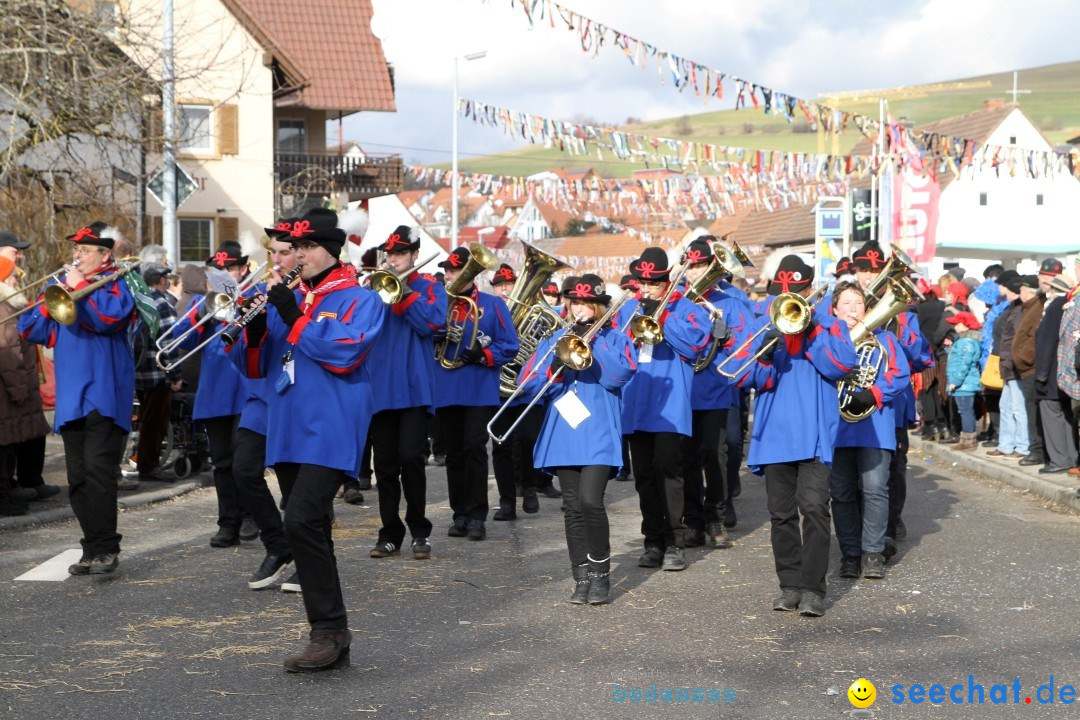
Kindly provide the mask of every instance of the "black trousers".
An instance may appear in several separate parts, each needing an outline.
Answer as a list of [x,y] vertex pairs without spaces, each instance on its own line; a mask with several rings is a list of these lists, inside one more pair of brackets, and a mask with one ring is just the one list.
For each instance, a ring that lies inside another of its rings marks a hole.
[[[542,427],[544,411],[542,407],[534,406],[504,443],[492,443],[492,466],[501,502],[514,506],[516,502],[516,487],[519,483],[524,488],[536,488],[547,484],[546,476],[534,468],[533,457],[533,450]],[[497,434],[502,435],[523,412],[525,405],[519,405],[507,409],[493,428]]]
[[331,513],[333,500],[346,475],[341,470],[313,464],[277,463],[275,470],[282,484],[283,493],[289,491],[284,518],[284,532],[293,556],[302,591],[308,621],[314,634],[330,634],[342,632],[347,629],[347,619],[333,546]]
[[629,435],[635,484],[643,517],[642,526],[645,547],[685,546],[685,526],[683,522],[684,498],[681,452],[681,447],[684,436],[669,432],[658,433],[634,432]]
[[630,446],[628,438],[625,435],[622,439],[622,463],[621,474],[628,476],[631,472],[631,461]]
[[167,382],[163,382],[151,388],[136,391],[140,406],[139,434],[137,452],[137,468],[139,472],[149,472],[160,466],[161,446],[171,417],[172,390]]
[[747,392],[740,392],[739,401],[739,407],[730,409],[728,415],[726,441],[727,468],[726,480],[727,490],[726,507],[730,507],[733,500],[732,495],[735,489],[741,485],[740,475],[743,465],[745,441],[745,433],[749,418],[749,404]]
[[890,464],[888,485],[889,503],[889,513],[886,536],[890,538],[895,538],[896,528],[899,522],[906,501],[907,483],[906,485],[907,457],[909,446],[909,436],[906,428],[896,428],[896,449],[893,454]]
[[441,425],[438,414],[429,416],[428,429],[428,433],[430,440],[430,454],[438,456],[445,456],[445,445],[442,434]]
[[238,530],[245,512],[233,473],[233,459],[239,415],[217,417],[202,420],[206,429],[211,459],[214,466],[214,480],[218,501],[218,526]]
[[126,433],[109,418],[103,416],[95,410],[85,417],[65,424],[60,430],[64,446],[69,492],[69,500],[83,533],[81,544],[85,553],[90,556],[120,552],[121,535],[117,531],[117,495],[116,472],[123,454]]
[[492,406],[466,406],[457,405],[440,408],[437,412],[445,445],[449,502],[452,508],[454,520],[485,520],[489,509],[487,488],[488,482],[487,425],[496,408]]
[[693,435],[682,438],[683,473],[685,478],[684,497],[684,516],[686,527],[697,530],[704,530],[709,523],[722,522],[726,507],[728,491],[727,484],[727,439],[729,410],[725,409],[693,410]]
[[565,505],[564,522],[568,550],[572,565],[580,565],[588,561],[600,562],[610,558],[610,534],[608,518],[604,504],[604,495],[607,483],[615,469],[608,466],[594,465],[590,466],[559,468],[557,472]]
[[[831,532],[829,469],[824,463],[815,460],[765,465],[767,503],[771,518],[771,540],[776,570],[781,588],[813,591],[824,595],[826,591],[826,574],[828,567]],[[801,534],[799,523],[800,513],[802,517]]]
[[924,387],[919,394],[920,409],[925,423],[932,427],[940,425],[946,427],[948,420],[945,405],[939,391],[939,383],[936,377],[928,386]]
[[26,488],[34,488],[44,484],[43,474],[46,449],[46,436],[42,435],[13,445],[15,468],[15,475],[19,486]]
[[1035,374],[1033,370],[1028,376],[1019,380],[1020,385],[1024,398],[1027,419],[1029,443],[1028,448],[1029,454],[1035,455],[1044,462],[1046,461],[1045,455],[1042,425],[1038,408],[1038,401],[1035,388]]
[[1000,391],[989,391],[984,388],[983,399],[989,420],[989,425],[988,429],[992,432],[993,437],[997,437],[1000,420]]
[[269,489],[265,476],[266,436],[245,428],[238,428],[232,466],[232,473],[242,506],[248,509],[260,533],[260,539],[268,553],[281,554],[289,552],[289,546],[284,535],[282,518],[276,502]]
[[[404,408],[377,412],[372,418],[369,439],[372,450],[382,526],[379,532],[379,540],[391,542],[400,548],[405,536],[406,524],[413,539],[430,537],[432,523],[425,517],[426,491],[426,477],[425,462],[428,414],[425,407]],[[399,517],[399,505],[403,493],[406,501],[405,525]]]

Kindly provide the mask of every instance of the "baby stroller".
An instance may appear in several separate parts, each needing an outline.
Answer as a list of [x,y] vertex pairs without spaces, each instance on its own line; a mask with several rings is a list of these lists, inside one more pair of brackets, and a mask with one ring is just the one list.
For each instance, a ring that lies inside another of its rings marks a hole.
[[[173,394],[170,412],[170,421],[162,441],[160,466],[163,472],[171,472],[179,479],[184,479],[199,472],[207,464],[208,452],[208,441],[201,425],[197,426],[193,419],[194,393],[177,392]],[[132,422],[122,472],[125,477],[134,477],[138,475],[136,467],[136,456],[139,434],[139,401],[135,397]]]

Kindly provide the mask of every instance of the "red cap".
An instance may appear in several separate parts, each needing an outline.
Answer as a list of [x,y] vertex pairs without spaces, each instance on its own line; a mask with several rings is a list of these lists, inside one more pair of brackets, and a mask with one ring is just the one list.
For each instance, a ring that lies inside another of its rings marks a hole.
[[981,329],[982,325],[978,319],[972,312],[962,311],[946,318],[946,321],[951,324],[955,324],[960,323],[964,324],[967,328],[975,330]]

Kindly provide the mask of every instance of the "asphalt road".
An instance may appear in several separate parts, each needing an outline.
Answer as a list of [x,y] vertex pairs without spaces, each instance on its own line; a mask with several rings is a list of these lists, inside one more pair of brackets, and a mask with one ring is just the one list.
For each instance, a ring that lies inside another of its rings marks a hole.
[[[762,481],[746,477],[738,505],[740,520],[732,550],[691,549],[685,573],[637,569],[640,515],[631,482],[609,485],[615,567],[613,603],[602,607],[572,606],[559,500],[542,499],[541,513],[509,523],[488,523],[489,539],[481,543],[445,537],[449,514],[441,468],[429,471],[434,553],[429,561],[367,558],[378,526],[377,509],[338,505],[337,549],[354,638],[351,669],[303,676],[288,675],[281,667],[282,656],[302,646],[307,628],[300,598],[275,591],[250,592],[244,583],[263,555],[258,542],[220,551],[207,546],[217,513],[213,490],[204,489],[166,503],[123,512],[124,553],[115,576],[69,578],[62,582],[13,582],[13,578],[65,549],[77,547],[77,525],[65,523],[0,535],[0,718],[363,718],[850,717],[847,687],[861,676],[878,686],[874,717],[1010,717],[1021,714],[1076,716],[1080,706],[1059,703],[1062,685],[1080,688],[1080,518],[1051,509],[1007,486],[913,456],[906,518],[910,534],[883,581],[835,579],[838,552],[834,549],[826,616],[815,620],[770,610],[776,591]],[[970,673],[985,689],[985,705],[892,703],[894,685],[965,683]],[[698,688],[731,700],[665,703],[613,699],[652,687]],[[1034,692],[1053,676],[1056,703],[1040,706]],[[1009,684],[1007,705],[990,704],[993,684]],[[1021,682],[1020,705],[1012,703],[1014,678]]]

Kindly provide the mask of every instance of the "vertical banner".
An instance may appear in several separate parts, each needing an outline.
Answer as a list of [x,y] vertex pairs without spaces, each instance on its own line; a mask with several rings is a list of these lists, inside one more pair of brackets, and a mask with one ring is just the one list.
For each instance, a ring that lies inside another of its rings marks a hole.
[[893,178],[892,239],[919,264],[928,262],[936,255],[936,227],[938,219],[940,184],[935,178],[905,169]]

